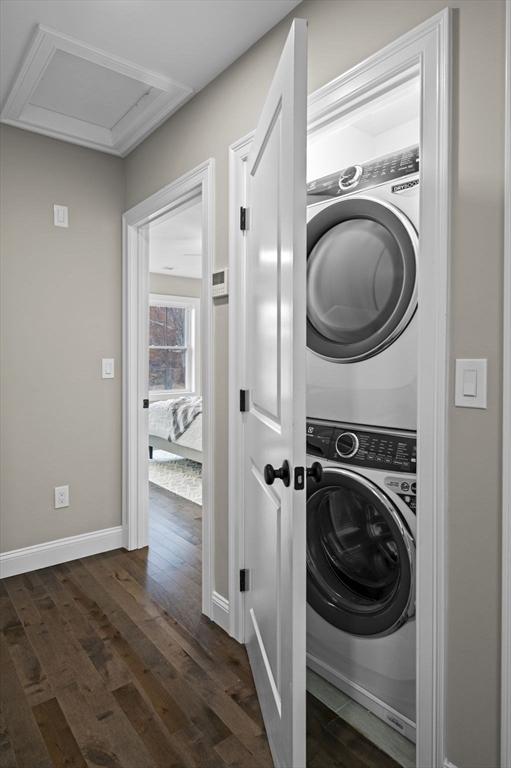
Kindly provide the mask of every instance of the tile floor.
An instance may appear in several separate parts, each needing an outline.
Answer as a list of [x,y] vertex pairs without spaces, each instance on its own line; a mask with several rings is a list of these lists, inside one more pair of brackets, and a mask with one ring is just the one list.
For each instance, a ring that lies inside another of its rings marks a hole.
[[369,739],[374,744],[391,757],[404,768],[415,768],[415,745],[381,720],[310,669],[307,669],[307,690],[346,722]]

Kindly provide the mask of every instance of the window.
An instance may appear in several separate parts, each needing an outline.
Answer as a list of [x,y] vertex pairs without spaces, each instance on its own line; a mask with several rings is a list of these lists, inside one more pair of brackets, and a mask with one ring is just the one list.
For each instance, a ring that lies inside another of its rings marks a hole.
[[194,298],[151,295],[149,305],[149,393],[170,393],[181,394],[199,392],[198,371],[199,358],[197,346],[198,338],[198,310],[199,300]]

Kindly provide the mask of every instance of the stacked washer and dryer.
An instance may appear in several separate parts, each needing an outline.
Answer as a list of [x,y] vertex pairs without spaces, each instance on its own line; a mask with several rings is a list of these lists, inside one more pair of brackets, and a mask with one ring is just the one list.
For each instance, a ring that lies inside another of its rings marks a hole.
[[309,481],[307,501],[307,650],[308,666],[410,739],[415,740],[415,617],[417,346],[417,294],[419,190],[419,149],[415,146],[355,165],[310,182],[307,186],[308,197],[307,334],[307,450],[309,464],[319,460],[324,471],[320,482]]

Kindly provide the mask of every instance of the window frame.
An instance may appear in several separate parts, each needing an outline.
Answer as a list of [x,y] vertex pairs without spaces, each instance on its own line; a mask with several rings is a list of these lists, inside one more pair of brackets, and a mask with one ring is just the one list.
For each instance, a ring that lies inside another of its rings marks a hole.
[[[165,294],[149,293],[149,311],[152,306],[173,307],[184,308],[186,312],[185,325],[185,347],[178,346],[172,347],[158,347],[150,344],[149,331],[149,317],[148,320],[148,356],[147,360],[148,370],[148,390],[150,402],[170,397],[199,395],[201,391],[200,372],[200,298]],[[151,349],[168,349],[173,349],[185,348],[187,352],[186,357],[186,381],[184,389],[157,390],[149,390],[149,358]]]

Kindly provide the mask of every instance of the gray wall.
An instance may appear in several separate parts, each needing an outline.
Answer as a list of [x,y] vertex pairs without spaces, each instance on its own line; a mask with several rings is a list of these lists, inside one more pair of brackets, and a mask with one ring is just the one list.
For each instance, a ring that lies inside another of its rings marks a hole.
[[166,275],[158,273],[150,273],[149,289],[151,293],[160,294],[189,297],[200,297],[201,289],[201,279]]
[[[124,205],[124,173],[121,159],[6,126],[0,126],[1,176],[1,420],[1,551],[5,551],[121,524],[121,215]],[[58,510],[53,509],[53,486],[70,484],[71,507]],[[69,205],[70,225],[68,229],[53,227],[53,203]],[[117,366],[115,380],[101,380],[101,357],[115,357]]]
[[[449,593],[448,624],[447,756],[460,767],[488,768],[498,765],[499,632],[500,400],[501,296],[503,205],[504,3],[500,0],[460,0],[449,3],[456,11],[454,101],[455,114],[454,243],[452,259],[452,357],[487,357],[489,361],[489,406],[487,411],[450,409],[451,444],[449,458],[450,485],[448,547]],[[226,265],[228,256],[228,145],[253,129],[289,26],[287,18],[139,146],[126,160],[127,202],[130,207],[209,157],[216,157],[217,267]],[[297,7],[292,15],[309,19],[309,91],[318,88],[445,6],[445,0],[314,0]],[[226,458],[227,420],[227,305],[217,305],[214,310],[215,370],[216,589],[227,595],[227,475]]]

